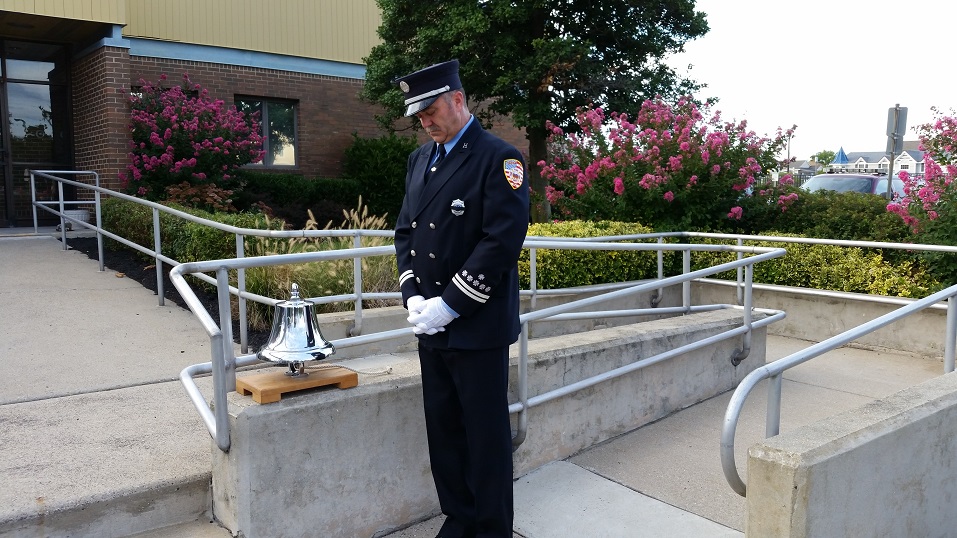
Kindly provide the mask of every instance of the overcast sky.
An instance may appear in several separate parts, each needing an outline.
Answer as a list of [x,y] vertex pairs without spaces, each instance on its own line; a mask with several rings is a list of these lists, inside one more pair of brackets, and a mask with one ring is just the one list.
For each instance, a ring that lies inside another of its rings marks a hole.
[[759,134],[773,134],[777,127],[798,126],[791,144],[791,156],[803,160],[822,150],[837,151],[842,145],[846,152],[884,151],[887,141],[886,133],[888,110],[898,104],[908,109],[905,140],[917,140],[913,127],[932,120],[932,105],[947,112],[957,107],[957,49],[954,45],[957,28],[957,2],[918,0],[900,3],[873,2],[862,0],[805,0],[799,3],[770,2],[766,0],[697,0],[695,9],[706,13],[710,30],[704,37],[686,44],[686,52],[672,57],[669,64],[708,86],[698,97],[716,97],[723,119],[747,120],[750,128]]

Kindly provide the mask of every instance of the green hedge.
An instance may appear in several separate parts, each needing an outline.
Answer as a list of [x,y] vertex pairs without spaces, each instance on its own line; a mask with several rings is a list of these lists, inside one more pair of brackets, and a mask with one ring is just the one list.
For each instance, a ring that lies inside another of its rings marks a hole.
[[[657,259],[655,251],[603,251],[539,249],[536,254],[536,269],[538,288],[543,289],[554,289],[612,282],[617,282],[657,278]],[[528,236],[540,236],[578,238],[653,233],[650,229],[639,224],[604,221],[591,222],[585,221],[570,221],[554,223],[532,224],[528,231]],[[528,250],[523,250],[519,262],[520,283],[524,289],[530,285],[530,262]]]
[[392,134],[372,139],[362,138],[354,133],[352,145],[344,152],[343,175],[356,181],[361,187],[364,202],[368,205],[370,213],[385,218],[394,226],[404,197],[406,170],[409,156],[420,144],[412,137],[402,137]]
[[[755,265],[753,280],[758,283],[890,296],[911,297],[923,297],[943,287],[928,273],[923,263],[915,257],[894,262],[886,260],[880,252],[828,245],[816,245],[759,241],[745,241],[745,246],[784,248],[788,251],[787,255]],[[737,259],[735,253],[720,252],[695,252],[692,256],[692,269],[696,270]],[[728,272],[715,277],[732,280],[736,278],[735,272]],[[702,240],[706,244],[728,243],[715,240]],[[801,237],[795,234],[772,234],[789,237]]]
[[296,174],[265,172],[243,169],[239,175],[242,188],[234,195],[235,201],[234,205],[241,210],[257,210],[256,203],[265,204],[272,212],[275,217],[286,222],[294,229],[301,229],[309,217],[308,212],[312,212],[321,227],[331,220],[335,225],[342,221],[342,212],[356,207],[359,197],[362,193],[362,186],[359,180],[343,178],[308,178]]
[[[160,217],[161,240],[163,254],[182,263],[206,260],[232,258],[236,257],[235,235],[228,233],[161,212]],[[102,216],[104,229],[150,249],[154,247],[152,209],[146,206],[114,198],[102,202]],[[199,217],[242,228],[266,228],[266,220],[263,215],[252,213],[213,213],[171,205],[170,207]],[[282,229],[284,222],[274,219],[269,226],[274,229]],[[119,248],[119,243],[111,241],[106,245],[112,249]]]

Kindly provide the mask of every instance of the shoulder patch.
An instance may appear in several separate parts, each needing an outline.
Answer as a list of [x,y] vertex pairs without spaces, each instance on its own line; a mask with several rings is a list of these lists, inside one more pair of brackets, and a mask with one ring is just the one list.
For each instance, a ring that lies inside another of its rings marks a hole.
[[524,170],[521,161],[514,159],[506,159],[503,164],[505,177],[512,189],[517,189],[524,183]]

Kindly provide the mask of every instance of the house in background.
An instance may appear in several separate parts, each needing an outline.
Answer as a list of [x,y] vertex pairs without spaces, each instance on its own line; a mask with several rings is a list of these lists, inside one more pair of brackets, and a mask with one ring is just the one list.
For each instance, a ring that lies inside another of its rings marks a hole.
[[[881,151],[879,152],[852,152],[847,154],[848,160],[847,164],[830,164],[827,168],[827,172],[840,173],[882,174],[887,175],[890,162],[888,155]],[[925,165],[924,158],[924,152],[914,149],[910,150],[906,149],[894,157],[894,176],[904,170],[913,176],[923,177]]]
[[[0,0],[0,113],[9,120],[0,123],[0,226],[32,225],[30,189],[25,170],[91,170],[99,173],[103,187],[119,189],[118,174],[126,168],[129,139],[129,97],[143,79],[155,83],[165,73],[169,84],[180,84],[184,73],[215,97],[246,111],[258,110],[265,124],[272,117],[294,118],[266,137],[267,160],[258,168],[308,176],[339,177],[343,152],[352,142],[354,133],[364,138],[385,135],[373,119],[379,108],[358,99],[366,75],[363,59],[379,41],[376,31],[382,20],[375,0],[66,0]],[[519,131],[505,132],[505,136],[516,145],[524,140]]]
[[[841,147],[835,160],[826,166],[824,171],[830,173],[854,173],[887,175],[890,163],[889,157],[884,151],[872,152],[857,152],[845,153]],[[905,170],[912,176],[923,177],[925,169],[924,152],[918,149],[919,141],[904,141],[903,145],[904,149],[894,159],[894,176]]]

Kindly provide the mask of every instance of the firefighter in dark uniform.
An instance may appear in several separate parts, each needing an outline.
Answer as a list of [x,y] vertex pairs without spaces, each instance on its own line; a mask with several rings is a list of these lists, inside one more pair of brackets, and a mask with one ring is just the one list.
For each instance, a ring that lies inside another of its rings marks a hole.
[[418,335],[426,424],[431,466],[439,501],[446,518],[438,537],[511,537],[513,515],[511,430],[508,413],[508,348],[519,336],[519,292],[517,262],[527,231],[529,199],[522,155],[516,148],[487,132],[470,113],[458,74],[458,62],[454,60],[426,68],[396,80],[406,97],[406,116],[416,116],[433,141],[418,148],[408,159],[405,197],[396,223],[395,239],[400,287],[414,332]]

